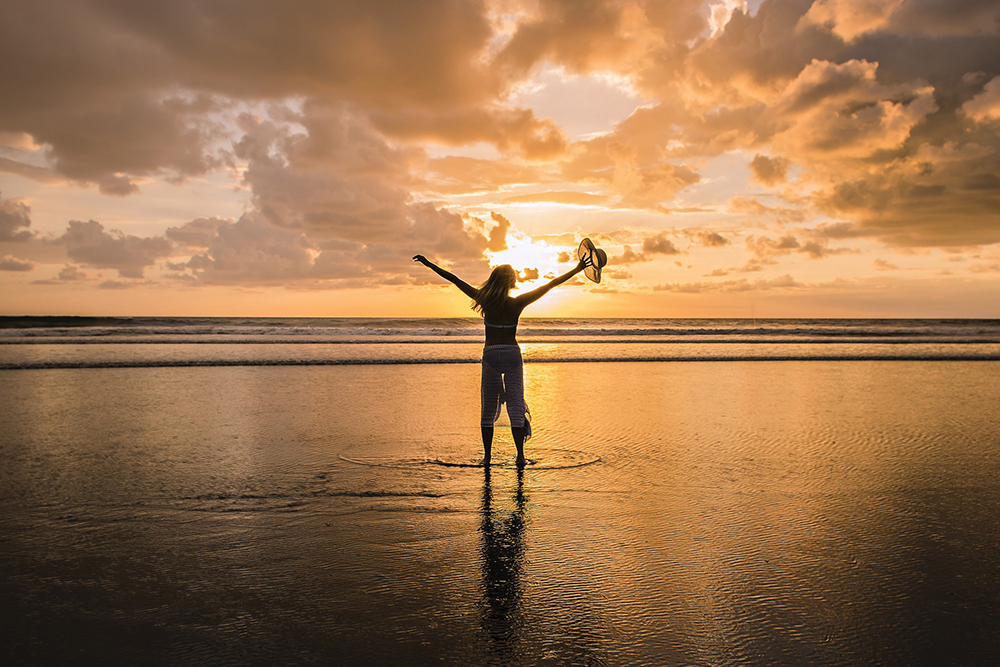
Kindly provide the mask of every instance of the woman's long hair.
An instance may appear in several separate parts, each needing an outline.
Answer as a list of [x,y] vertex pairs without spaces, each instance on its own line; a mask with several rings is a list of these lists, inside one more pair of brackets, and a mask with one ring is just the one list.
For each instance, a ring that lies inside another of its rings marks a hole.
[[471,308],[484,316],[486,311],[497,311],[509,297],[510,290],[516,285],[517,275],[512,266],[506,264],[495,267],[486,282],[478,289]]

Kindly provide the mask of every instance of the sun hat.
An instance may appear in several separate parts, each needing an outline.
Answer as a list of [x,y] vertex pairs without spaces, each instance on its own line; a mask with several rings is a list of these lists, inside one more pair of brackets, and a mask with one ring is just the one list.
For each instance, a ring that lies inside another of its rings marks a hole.
[[607,264],[607,255],[605,251],[596,247],[594,243],[588,238],[584,238],[578,249],[578,259],[582,260],[589,256],[591,264],[584,269],[585,275],[592,281],[600,284],[602,268]]

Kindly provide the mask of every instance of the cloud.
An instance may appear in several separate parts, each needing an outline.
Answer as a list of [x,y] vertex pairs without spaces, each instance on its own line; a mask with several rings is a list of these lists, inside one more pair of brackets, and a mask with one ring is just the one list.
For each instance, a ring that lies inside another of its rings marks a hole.
[[816,239],[807,241],[801,245],[801,251],[811,259],[821,259],[831,255],[836,255],[857,252],[849,248],[829,248],[827,239]]
[[932,87],[918,81],[904,84],[884,85],[877,81],[878,63],[855,59],[841,64],[813,59],[785,89],[777,102],[775,122],[778,128],[771,141],[778,151],[795,154],[799,160],[828,160],[832,158],[865,158],[882,151],[898,148],[909,138],[912,130],[937,108]]
[[164,236],[182,246],[186,246],[190,248],[206,248],[211,245],[220,227],[233,221],[217,217],[210,218],[200,218],[187,223],[179,227],[170,227],[166,231]]
[[[276,123],[243,115],[241,121],[246,132],[236,145],[235,154],[248,162],[243,181],[251,188],[253,238],[268,239],[255,227],[263,223],[304,235],[321,250],[324,243],[359,244],[376,263],[359,267],[358,279],[373,280],[377,274],[415,273],[410,257],[417,251],[478,267],[485,266],[483,255],[489,242],[480,232],[465,225],[460,216],[425,202],[414,202],[408,190],[410,161],[419,157],[414,152],[393,147],[370,125],[347,109],[308,104],[297,120],[308,132],[299,134]],[[271,281],[284,272],[289,278],[307,276],[283,262],[267,280]],[[383,266],[392,257],[393,267]]]
[[295,133],[288,127],[243,114],[240,121],[245,133],[234,147],[235,156],[247,162],[242,181],[251,188],[253,204],[262,217],[278,227],[312,231],[324,235],[361,241],[389,238],[398,233],[409,196],[405,189],[407,154],[390,146],[361,118],[344,109],[310,106],[297,120],[308,129],[306,133]]
[[730,239],[727,238],[716,232],[704,231],[695,232],[694,237],[699,243],[705,247],[716,248],[726,246],[730,244]]
[[55,241],[65,245],[68,256],[74,261],[98,268],[116,269],[121,277],[142,278],[146,267],[152,266],[157,260],[169,256],[174,250],[173,242],[164,237],[140,237],[125,234],[119,231],[105,232],[102,224],[94,220],[84,221],[70,221],[66,232]]
[[31,284],[48,285],[64,285],[69,282],[85,281],[90,279],[90,276],[75,265],[68,264],[61,269],[55,278],[35,280]]
[[637,253],[628,245],[624,245],[622,254],[620,255],[609,258],[609,263],[612,263],[621,265],[647,261],[649,261],[653,258],[641,253]]
[[776,239],[765,236],[751,236],[746,237],[745,242],[747,248],[757,259],[768,259],[776,255],[780,255],[787,254],[794,250],[800,250],[802,246],[794,236],[788,235]]
[[539,270],[536,268],[525,268],[522,272],[518,274],[517,278],[518,282],[522,282],[526,281],[535,280],[539,278]]
[[503,216],[495,212],[491,212],[491,219],[497,223],[490,231],[487,246],[487,250],[495,252],[507,249],[506,234],[510,227],[510,221]]
[[970,266],[969,270],[973,273],[1000,273],[1000,262],[996,262],[990,263],[982,262]]
[[0,131],[0,151],[33,151],[39,148],[35,143],[30,135],[24,132]]
[[500,203],[551,203],[586,206],[590,205],[599,206],[608,203],[609,197],[605,195],[571,191],[547,191],[539,193],[533,193],[508,197],[504,198]]
[[[813,6],[813,19],[828,11],[846,31],[852,8],[863,10],[864,2],[778,2],[764,2],[753,16],[737,9],[719,34],[681,51],[672,78],[643,73],[639,79],[658,82],[658,97],[671,101],[637,111],[601,140],[601,145],[625,145],[644,161],[656,160],[658,147],[672,145],[672,157],[715,155],[732,150],[752,151],[763,158],[751,163],[752,178],[765,185],[787,184],[787,167],[793,163],[802,168],[793,186],[812,207],[774,211],[751,204],[742,211],[767,217],[761,223],[804,222],[820,213],[849,224],[857,233],[894,245],[978,245],[996,242],[996,213],[989,213],[988,197],[995,197],[998,144],[996,128],[988,124],[969,132],[967,120],[988,119],[993,102],[980,83],[997,77],[1000,41],[995,39],[998,10],[993,2],[905,2],[890,13],[886,3],[871,7],[872,16],[858,15],[848,42],[812,20],[801,21]],[[848,194],[856,192],[872,193],[853,206],[840,205]],[[754,199],[744,192],[729,198],[733,209]],[[948,158],[939,166],[934,159],[950,151],[964,156],[957,162]],[[930,19],[916,20],[923,15],[936,17],[949,28],[934,28]],[[969,143],[991,151],[974,155]]]
[[643,252],[648,255],[662,254],[669,255],[680,254],[681,251],[677,249],[673,242],[667,238],[662,234],[648,237],[643,241]]
[[323,262],[325,271],[314,269],[314,258],[321,255],[301,232],[277,228],[252,215],[245,215],[235,222],[225,222],[218,226],[205,252],[195,255],[184,265],[200,282],[208,284],[280,284],[324,273],[329,277],[337,276],[337,264],[328,259]]
[[650,7],[646,8],[632,4],[591,0],[548,0],[536,4],[519,23],[496,57],[496,67],[506,80],[517,80],[529,73],[536,64],[547,61],[560,64],[573,72],[604,71],[627,72],[635,68],[651,47],[660,42],[653,22],[660,18],[669,20],[671,8]]
[[89,279],[88,274],[80,269],[78,266],[72,265],[67,265],[62,269],[61,269],[58,275],[58,279],[61,281],[80,281]]
[[785,182],[789,164],[786,159],[779,157],[772,158],[761,154],[756,154],[750,164],[751,170],[756,180],[764,185],[770,186]]
[[763,291],[778,289],[793,289],[805,286],[795,280],[788,274],[775,278],[750,281],[743,279],[714,282],[672,283],[652,286],[653,291],[661,291],[679,293],[734,292]]
[[628,264],[655,260],[656,255],[674,255],[682,253],[665,234],[661,233],[645,237],[642,242],[642,252],[638,253],[633,250],[630,245],[624,245],[622,254],[609,259],[609,263],[620,264]]
[[31,225],[30,214],[30,208],[22,202],[12,199],[5,199],[0,196],[0,241],[12,241],[17,242],[26,241],[34,237],[33,233],[27,229]]
[[38,0],[9,6],[0,30],[0,61],[19,64],[5,82],[5,103],[0,111],[0,130],[26,133],[45,148],[56,170],[67,177],[97,184],[109,195],[135,192],[137,176],[165,174],[180,178],[204,173],[215,165],[213,144],[222,128],[211,116],[236,100],[279,99],[285,97],[343,100],[385,110],[465,107],[494,98],[501,85],[480,60],[493,34],[483,5],[449,0],[429,0],[418,5],[383,0],[361,3],[302,2],[291,9],[265,0],[251,0],[237,5],[180,1],[167,7],[155,2],[75,4],[71,7],[55,0]]
[[756,263],[771,264],[776,256],[787,255],[793,252],[804,254],[810,259],[821,259],[831,255],[836,255],[856,252],[852,249],[846,248],[829,248],[829,241],[825,238],[809,239],[801,243],[794,235],[787,235],[777,238],[750,235],[745,240],[746,248],[751,252]]
[[748,13],[748,8],[746,0],[721,0],[721,2],[709,5],[709,25],[711,32],[711,36],[715,36],[724,29],[731,19],[735,11],[739,10],[744,14]]
[[211,154],[210,142],[218,130],[205,112],[211,110],[211,104],[189,103],[184,99],[134,95],[101,109],[84,109],[62,112],[57,122],[37,127],[33,133],[35,140],[48,145],[46,154],[55,171],[72,179],[97,184],[103,194],[123,196],[138,192],[137,178],[161,174],[176,179],[204,174],[221,162]]
[[0,271],[8,271],[21,272],[30,271],[34,269],[36,265],[31,261],[18,258],[10,255],[7,255],[0,258]]
[[42,183],[49,184],[60,184],[66,182],[65,178],[61,177],[51,169],[23,163],[9,158],[0,157],[0,172],[10,173]]
[[137,281],[106,280],[98,284],[96,288],[104,290],[120,290],[129,289],[137,286],[141,282]]
[[497,107],[429,112],[416,110],[378,113],[373,116],[374,125],[388,136],[410,141],[435,142],[450,145],[461,145],[483,142],[491,143],[503,152],[513,153],[527,159],[549,160],[558,157],[567,150],[568,144],[565,135],[559,126],[547,119],[538,119],[530,109],[513,109]]
[[623,269],[617,269],[605,267],[602,272],[602,275],[618,280],[623,280],[630,279],[634,276],[628,271]]
[[1000,77],[995,77],[984,86],[982,91],[972,99],[962,105],[961,110],[968,117],[980,122],[986,122],[1000,119]]
[[[240,238],[240,248],[256,239],[265,245],[264,254],[278,263],[272,273],[257,261],[233,272],[215,264],[194,267],[203,279],[233,281],[239,276],[271,283],[280,279],[346,279],[348,271],[356,271],[355,280],[367,284],[428,279],[409,259],[416,252],[444,259],[461,268],[480,269],[486,266],[483,254],[492,242],[494,248],[505,244],[506,229],[500,221],[488,240],[474,225],[466,225],[461,216],[427,202],[415,202],[406,187],[411,183],[410,165],[421,157],[417,152],[394,147],[361,117],[346,108],[309,104],[294,118],[307,132],[297,132],[278,123],[242,116],[245,135],[236,143],[235,154],[247,162],[243,180],[251,189],[252,210],[241,222],[219,225],[219,235]],[[320,252],[311,269],[300,251],[272,254],[270,250],[297,244]],[[229,244],[215,239],[208,254],[226,251]],[[293,237],[276,235],[282,230],[308,240],[291,242]],[[264,223],[274,228],[275,234],[268,234]]]
[[894,271],[899,269],[898,266],[882,258],[876,258],[873,262],[874,270],[881,271]]
[[727,208],[734,213],[745,214],[757,219],[776,223],[782,225],[793,223],[803,223],[807,217],[806,211],[799,208],[795,208],[779,206],[767,206],[754,197],[742,196],[733,197],[727,204]]
[[[988,0],[890,0],[890,4],[895,6],[895,10],[889,14],[887,22],[882,29],[886,32],[906,36],[921,36],[935,38],[982,36],[997,35],[1000,19],[1000,8]],[[854,0],[855,4],[860,4],[864,0]]]
[[[415,251],[423,251],[436,258],[449,258],[450,266],[457,271],[484,271],[489,267],[482,256],[490,240],[466,226],[461,217],[428,204],[410,205],[399,237],[388,242],[365,243],[352,239],[311,236],[309,232],[275,226],[258,213],[249,212],[234,222],[224,221],[216,227],[204,251],[195,253],[187,262],[170,264],[178,279],[192,278],[199,284],[226,285],[280,285],[304,288],[321,285],[330,288],[368,287],[391,284],[419,284],[434,280],[422,267],[415,267],[411,259]],[[173,233],[175,237],[186,235],[185,225]]]
[[961,145],[949,141],[941,146],[922,146],[910,156],[895,159],[882,170],[864,172],[816,191],[813,196],[819,209],[835,217],[854,219],[852,224],[838,226],[819,226],[828,236],[832,231],[842,235],[874,237],[893,245],[923,247],[956,247],[986,245],[1000,242],[1000,219],[996,203],[1000,190],[1000,152],[1000,142],[994,137],[997,147],[968,143]]
[[881,0],[874,2],[870,0],[817,0],[801,20],[800,25],[816,24],[830,30],[845,41],[849,42],[864,34],[882,29],[889,25],[891,16],[905,0]]
[[651,153],[637,146],[607,137],[601,137],[578,145],[577,156],[563,164],[561,175],[566,180],[577,183],[591,183],[600,185],[619,196],[618,207],[669,211],[668,204],[678,192],[701,181],[701,176],[693,169],[683,164],[676,164],[662,151]]
[[490,160],[459,156],[448,156],[427,161],[426,188],[435,193],[453,193],[466,194],[472,192],[495,192],[507,186],[528,183],[534,183],[545,179],[543,173],[535,166],[517,163],[511,160]]

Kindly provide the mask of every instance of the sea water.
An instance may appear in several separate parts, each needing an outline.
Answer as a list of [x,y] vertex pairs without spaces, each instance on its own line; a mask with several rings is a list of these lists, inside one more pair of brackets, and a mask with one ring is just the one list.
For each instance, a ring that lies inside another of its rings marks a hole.
[[[36,318],[0,318],[0,369],[118,367],[468,363],[480,361],[483,335],[482,321],[474,318],[430,319],[336,318]],[[785,320],[579,319],[522,318],[517,335],[527,362],[553,362],[728,360],[871,359],[977,360],[1000,359],[1000,320],[889,320],[813,319]]]

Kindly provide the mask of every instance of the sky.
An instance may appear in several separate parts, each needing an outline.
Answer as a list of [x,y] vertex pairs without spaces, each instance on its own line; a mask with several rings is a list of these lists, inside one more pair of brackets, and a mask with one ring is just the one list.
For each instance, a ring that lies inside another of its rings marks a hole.
[[0,315],[348,316],[471,316],[467,298],[410,258],[421,253],[474,284],[483,283],[493,265],[513,264],[527,289],[572,268],[580,239],[589,237],[610,255],[600,285],[576,278],[533,306],[527,315],[615,317],[1000,317],[1000,4],[993,0],[378,0],[354,1],[304,0],[4,0],[0,47]]

